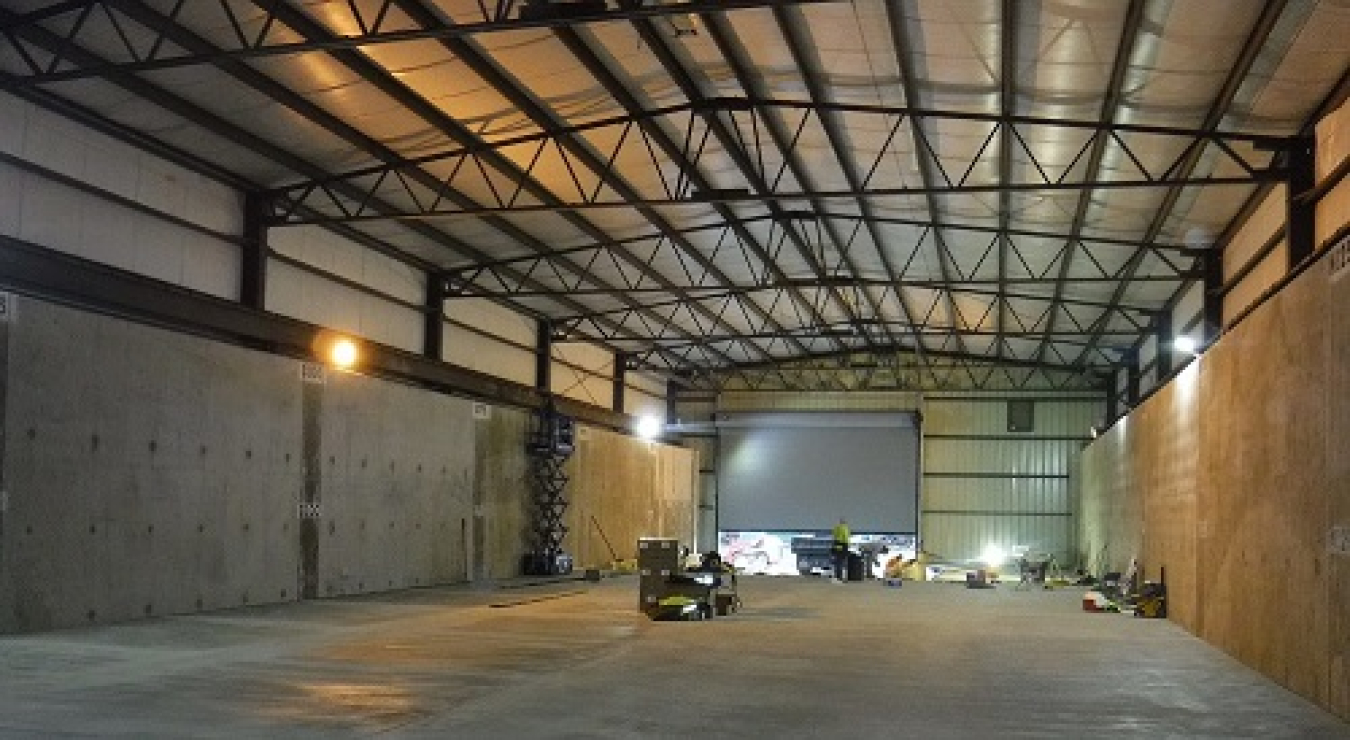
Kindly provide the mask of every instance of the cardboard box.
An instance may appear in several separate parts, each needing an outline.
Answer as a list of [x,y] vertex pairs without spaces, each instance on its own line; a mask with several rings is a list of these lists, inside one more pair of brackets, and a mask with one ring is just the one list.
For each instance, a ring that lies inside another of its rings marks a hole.
[[727,593],[719,593],[715,595],[715,610],[718,616],[724,616],[736,611],[736,598],[735,594]]
[[642,570],[678,570],[680,563],[680,548],[677,540],[671,539],[660,539],[644,538],[639,540],[638,547],[638,567]]

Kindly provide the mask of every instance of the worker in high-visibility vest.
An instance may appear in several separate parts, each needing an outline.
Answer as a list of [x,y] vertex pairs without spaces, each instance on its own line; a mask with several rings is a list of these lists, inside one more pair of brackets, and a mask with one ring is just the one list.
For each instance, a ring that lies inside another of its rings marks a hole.
[[851,531],[845,519],[841,517],[838,524],[833,528],[831,553],[833,565],[833,581],[840,584],[846,580],[847,572],[848,548],[851,537]]

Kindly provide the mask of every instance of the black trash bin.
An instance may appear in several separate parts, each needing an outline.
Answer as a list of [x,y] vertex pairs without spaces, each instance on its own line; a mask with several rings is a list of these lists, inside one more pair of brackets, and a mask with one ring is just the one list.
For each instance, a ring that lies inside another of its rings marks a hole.
[[849,552],[847,560],[846,577],[846,581],[864,581],[864,563],[863,556],[855,552]]

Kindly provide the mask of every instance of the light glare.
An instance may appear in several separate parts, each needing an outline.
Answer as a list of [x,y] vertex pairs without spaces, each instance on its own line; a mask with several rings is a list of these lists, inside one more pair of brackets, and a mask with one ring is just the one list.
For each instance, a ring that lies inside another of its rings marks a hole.
[[330,354],[330,359],[335,366],[339,368],[346,369],[351,368],[356,362],[358,356],[358,352],[356,344],[351,339],[343,338],[334,342]]
[[1193,355],[1197,354],[1199,348],[1198,343],[1193,337],[1187,336],[1178,336],[1173,343],[1174,349],[1180,352]]
[[1006,559],[1007,554],[1000,546],[993,544],[989,544],[985,549],[980,559],[990,567],[998,567],[1002,565]]
[[636,430],[639,437],[650,440],[656,438],[661,433],[661,420],[653,416],[643,416],[638,419]]

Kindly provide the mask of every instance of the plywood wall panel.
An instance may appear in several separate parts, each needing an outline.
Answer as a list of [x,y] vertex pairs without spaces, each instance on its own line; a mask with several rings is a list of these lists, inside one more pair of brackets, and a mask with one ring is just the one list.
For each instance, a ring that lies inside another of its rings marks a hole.
[[567,547],[579,567],[602,567],[618,558],[635,559],[637,540],[641,537],[671,537],[693,547],[695,533],[693,513],[697,505],[697,455],[691,451],[643,440],[604,430],[587,428],[579,439],[576,453],[567,468],[572,478],[569,488],[571,502],[564,520],[569,528]]
[[1120,569],[1137,548],[1147,578],[1167,567],[1171,618],[1295,692],[1350,718],[1346,662],[1350,649],[1350,584],[1346,557],[1329,552],[1329,529],[1350,523],[1350,457],[1343,449],[1350,427],[1350,407],[1343,390],[1350,386],[1350,330],[1342,316],[1350,280],[1332,281],[1325,266],[1302,276],[1226,334],[1208,352],[1085,451],[1079,515],[1083,550],[1107,552],[1105,569]]
[[1169,612],[1175,621],[1192,630],[1198,628],[1202,581],[1196,571],[1197,526],[1196,478],[1199,463],[1200,428],[1197,414],[1199,365],[1193,363],[1181,372],[1174,382],[1154,396],[1143,409],[1136,431],[1148,442],[1136,457],[1137,475],[1143,486],[1143,549],[1141,560],[1143,577],[1149,580],[1165,580],[1169,591]]
[[[1343,103],[1339,109],[1318,122],[1316,129],[1316,170],[1319,183],[1350,158],[1350,103]],[[1315,220],[1315,239],[1320,243],[1328,239],[1346,224],[1350,208],[1350,181],[1343,181],[1328,193],[1317,205]]]
[[[1350,388],[1350,322],[1344,319],[1344,307],[1350,303],[1350,278],[1343,277],[1334,283],[1320,274],[1324,270],[1313,270],[1315,281],[1327,280],[1327,296],[1319,319],[1326,328],[1327,359],[1325,384],[1329,391],[1326,395],[1326,431],[1322,444],[1325,466],[1325,489],[1328,493],[1327,510],[1328,540],[1333,528],[1350,532],[1350,399],[1345,391]],[[1350,553],[1334,553],[1327,542],[1327,603],[1330,607],[1328,616],[1329,706],[1341,716],[1350,719]],[[1350,115],[1346,124],[1350,129]]]
[[1142,550],[1143,513],[1141,496],[1135,495],[1134,468],[1129,464],[1133,439],[1138,433],[1131,430],[1138,425],[1128,418],[1121,420],[1085,450],[1082,459],[1082,497],[1079,509],[1079,560],[1096,574],[1114,571],[1124,571],[1131,559]]
[[531,499],[525,443],[529,429],[530,414],[523,410],[497,407],[485,408],[486,418],[475,420],[476,471],[475,476],[476,520],[482,542],[483,559],[477,577],[488,579],[510,577],[520,573],[522,555],[529,546],[529,525],[531,513]]
[[1324,442],[1328,389],[1324,384],[1326,367],[1324,309],[1326,282],[1306,279],[1293,284],[1227,336],[1204,357],[1200,389],[1203,446],[1198,499],[1204,518],[1199,564],[1206,581],[1201,635],[1298,693],[1325,704],[1328,698],[1328,619],[1325,542],[1327,494]]
[[[1223,297],[1222,315],[1225,326],[1230,324],[1276,284],[1286,273],[1289,267],[1289,253],[1287,240],[1281,240],[1277,246],[1263,259],[1237,284]],[[1225,265],[1230,260],[1225,253]]]

